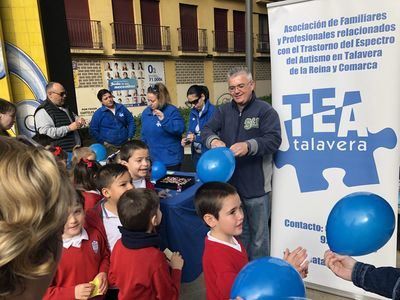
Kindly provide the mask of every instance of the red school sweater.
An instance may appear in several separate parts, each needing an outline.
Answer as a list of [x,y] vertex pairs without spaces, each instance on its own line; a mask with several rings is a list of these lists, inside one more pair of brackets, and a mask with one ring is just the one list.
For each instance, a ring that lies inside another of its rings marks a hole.
[[112,252],[109,279],[110,285],[114,285],[119,289],[118,300],[125,300],[140,299],[147,300],[158,299],[162,300],[166,299],[171,300],[179,300],[179,295],[181,275],[181,270],[173,269],[170,271],[165,255],[158,249],[154,247],[149,247],[138,249],[129,249],[124,246],[120,240],[118,240]]
[[102,195],[94,192],[86,191],[82,191],[82,194],[84,198],[84,203],[85,203],[84,207],[85,211],[86,212],[95,207],[96,205],[103,197]]
[[[91,227],[85,228],[89,236],[89,240],[82,240],[81,246],[80,248],[72,247],[62,249],[62,254],[61,259],[58,265],[56,273],[50,286],[46,291],[44,298],[46,300],[51,299],[64,300],[75,299],[75,286],[83,283],[87,283],[93,280],[98,273],[103,272],[108,273],[110,262],[109,263],[110,254],[105,240],[101,233]],[[92,299],[102,299],[105,297],[99,296]]]
[[239,242],[242,251],[241,252],[229,246],[217,242],[211,241],[206,237],[205,240],[205,247],[202,260],[206,289],[206,294],[207,300],[215,300],[230,299],[230,292],[235,279],[240,270],[248,263],[248,258],[247,253],[243,245]]

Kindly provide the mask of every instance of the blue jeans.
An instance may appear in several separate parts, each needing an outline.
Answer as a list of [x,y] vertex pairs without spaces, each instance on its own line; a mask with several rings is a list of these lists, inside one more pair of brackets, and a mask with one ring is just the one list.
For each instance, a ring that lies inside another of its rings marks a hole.
[[249,261],[260,257],[269,256],[270,251],[269,224],[270,214],[271,210],[270,205],[270,193],[269,193],[261,197],[255,198],[242,198],[244,216],[243,231],[240,238],[248,253]]

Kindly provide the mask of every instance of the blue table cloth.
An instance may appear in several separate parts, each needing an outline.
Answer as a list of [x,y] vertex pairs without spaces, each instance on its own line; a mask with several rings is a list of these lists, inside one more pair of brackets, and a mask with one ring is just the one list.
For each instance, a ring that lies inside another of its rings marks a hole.
[[[184,259],[184,266],[182,272],[182,282],[190,282],[196,279],[202,273],[202,256],[204,248],[204,240],[206,235],[209,230],[200,217],[197,216],[194,206],[194,196],[196,191],[203,184],[196,178],[196,184],[181,192],[177,192],[173,190],[169,191],[170,196],[160,201],[160,208],[163,214],[162,220],[160,225],[159,232],[164,244],[172,251],[179,251]],[[175,172],[176,175],[196,176],[195,173]]]

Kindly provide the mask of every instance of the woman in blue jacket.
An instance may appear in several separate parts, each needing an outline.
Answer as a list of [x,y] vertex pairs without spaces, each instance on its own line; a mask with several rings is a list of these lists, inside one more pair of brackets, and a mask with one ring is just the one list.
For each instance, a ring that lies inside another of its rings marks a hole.
[[107,152],[115,152],[123,144],[134,137],[136,127],[134,119],[130,111],[125,106],[114,101],[114,97],[108,89],[102,89],[98,92],[97,97],[103,106],[96,110],[90,122],[90,135],[95,139],[97,143],[104,144],[107,149]]
[[158,83],[149,87],[147,91],[147,95],[148,107],[143,111],[141,119],[142,128],[141,135],[142,140],[147,144],[150,150],[150,156],[153,161],[160,161],[164,163],[168,170],[179,170],[184,157],[183,148],[181,144],[182,135],[185,130],[184,120],[179,111],[171,102],[169,93],[165,85],[161,83]]
[[209,98],[209,92],[207,86],[196,85],[192,85],[187,92],[187,101],[185,102],[188,107],[191,108],[188,125],[188,132],[186,138],[183,138],[181,142],[182,145],[191,144],[192,159],[195,166],[196,167],[201,154],[205,152],[208,149],[202,145],[201,140],[200,134],[202,129],[207,122],[211,117],[215,111],[215,107],[210,103]]

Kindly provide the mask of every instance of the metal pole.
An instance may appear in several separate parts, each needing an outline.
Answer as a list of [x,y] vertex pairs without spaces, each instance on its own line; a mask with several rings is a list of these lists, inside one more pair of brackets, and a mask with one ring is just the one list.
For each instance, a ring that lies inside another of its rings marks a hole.
[[253,30],[252,11],[253,13],[252,2],[254,0],[246,0],[245,18],[246,36],[246,63],[247,67],[252,74],[253,74]]

